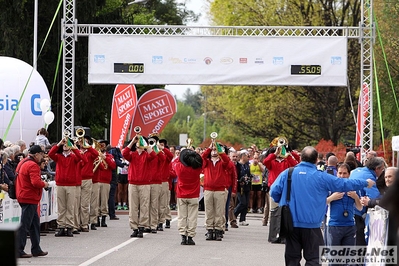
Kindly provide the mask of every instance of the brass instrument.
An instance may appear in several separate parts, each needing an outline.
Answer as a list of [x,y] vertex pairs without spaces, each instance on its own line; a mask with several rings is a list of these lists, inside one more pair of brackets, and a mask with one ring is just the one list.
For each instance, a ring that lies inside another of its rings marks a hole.
[[71,149],[72,145],[70,145],[71,138],[70,137],[71,133],[67,130],[64,130],[63,133],[64,137],[63,137],[65,141],[65,144],[69,147],[70,147]]
[[157,140],[153,138],[149,138],[148,141],[148,145],[152,147],[155,147],[153,146],[157,145]]
[[92,138],[93,144],[93,148],[97,150],[99,154],[99,155],[94,161],[93,166],[93,174],[96,171],[100,164],[101,163],[105,164],[104,165],[105,170],[106,169],[108,168],[108,164],[106,162],[102,157],[101,155],[103,154],[101,150],[101,145],[96,139]]
[[138,135],[139,135],[141,131],[141,127],[139,126],[135,126],[137,127],[133,127],[135,128],[133,129],[137,136]]
[[78,138],[76,139],[82,143],[82,147],[86,149],[90,147],[90,145],[86,143],[84,136],[85,136],[85,130],[83,128],[80,128],[76,129],[75,133],[77,137]]
[[212,138],[212,143],[215,143],[215,139],[218,137],[218,133],[217,132],[213,132],[210,134],[211,140]]
[[192,148],[193,140],[190,138],[189,137],[186,141],[187,147],[187,149],[191,149]]
[[288,142],[287,138],[283,137],[277,137],[270,143],[270,147],[276,147],[280,148],[280,153],[279,151],[278,157],[285,158],[289,155],[287,155]]

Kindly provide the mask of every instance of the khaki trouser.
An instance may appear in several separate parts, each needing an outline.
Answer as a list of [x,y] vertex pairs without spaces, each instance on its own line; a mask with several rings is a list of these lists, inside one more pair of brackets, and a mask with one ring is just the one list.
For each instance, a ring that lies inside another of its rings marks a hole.
[[80,186],[76,186],[75,189],[75,195],[76,201],[75,199],[74,214],[74,229],[78,230],[81,224],[80,221],[80,215],[81,193],[81,188]]
[[266,225],[268,224],[270,208],[270,198],[269,193],[266,193],[265,196],[265,201],[263,217],[262,222],[265,226]]
[[169,182],[168,184],[167,201],[165,213],[165,220],[169,220],[170,221],[172,219],[170,206],[171,194],[171,190],[169,190]]
[[225,223],[224,225],[225,217],[224,219],[225,213],[225,197],[226,191],[211,191],[205,190],[204,193],[205,213],[206,217],[205,222],[207,231],[209,229],[223,230]]
[[178,228],[180,235],[185,235],[191,237],[195,237],[196,233],[196,232],[198,213],[199,202],[198,198],[177,198],[178,216]]
[[134,230],[138,229],[138,227],[149,228],[149,211],[150,189],[150,185],[137,185],[129,184],[128,190],[129,202],[130,206],[129,207],[129,218],[130,228]]
[[91,193],[93,184],[91,179],[87,179],[89,180],[82,180],[81,190],[80,199],[80,220],[82,228],[86,228],[88,226],[89,222],[90,201],[91,197]]
[[161,189],[159,199],[158,218],[158,223],[164,223],[165,221],[165,217],[167,209],[168,201],[168,194],[170,194],[169,187],[169,183],[167,182],[163,182],[161,185]]
[[159,197],[161,190],[161,184],[151,184],[150,187],[150,193],[149,212],[149,220],[150,228],[153,229],[157,229],[158,223],[158,219],[159,213],[158,215],[159,207]]
[[99,183],[99,193],[98,216],[107,216],[108,214],[108,203],[110,187],[110,184],[104,183]]
[[97,223],[98,211],[98,207],[99,199],[98,201],[99,191],[99,183],[93,183],[92,186],[92,188],[90,202],[90,217],[89,219],[91,224],[95,224]]
[[76,187],[74,186],[58,186],[56,187],[57,191],[57,196],[58,214],[57,223],[59,228],[73,228],[74,224],[74,210],[76,198],[75,195],[76,191]]

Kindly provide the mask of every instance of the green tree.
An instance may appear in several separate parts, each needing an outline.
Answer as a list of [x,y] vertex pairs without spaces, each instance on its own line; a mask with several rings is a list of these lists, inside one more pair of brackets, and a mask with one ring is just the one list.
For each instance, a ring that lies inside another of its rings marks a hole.
[[[76,4],[75,12],[79,24],[107,24],[182,25],[188,22],[197,20],[198,16],[186,8],[185,4],[177,4],[175,0],[152,0],[142,4],[127,5],[127,0],[78,0]],[[88,39],[81,36],[76,44],[75,65],[75,84],[74,115],[75,124],[92,127],[92,136],[97,137],[102,137],[105,128],[109,128],[109,115],[111,108],[114,86],[108,85],[97,86],[88,85],[87,77]],[[33,1],[21,0],[0,0],[0,25],[2,25],[2,32],[0,36],[0,55],[14,57],[32,64],[33,36],[33,13],[34,8]],[[62,65],[56,76],[56,87],[51,90],[54,79],[61,42],[60,37],[61,29],[62,7],[50,32],[47,41],[41,54],[38,58],[38,71],[43,77],[49,89],[52,100],[52,110],[56,116],[55,122],[49,126],[50,140],[55,141],[61,137],[62,94]],[[38,46],[40,47],[44,40],[58,5],[60,1],[39,1],[39,7],[38,22],[39,26],[38,35]],[[141,86],[137,86],[138,96],[155,86]]]
[[[240,86],[233,87],[223,86],[208,86],[202,88],[207,97],[209,106],[220,113],[228,123],[237,126],[244,134],[250,137],[263,137],[271,141],[274,137],[281,135],[288,137],[293,146],[303,146],[320,139],[332,140],[336,144],[343,138],[354,139],[355,126],[351,112],[350,98],[355,99],[360,82],[359,67],[360,63],[359,58],[360,47],[357,40],[348,40],[348,63],[349,89],[340,87],[296,87]],[[211,5],[210,14],[215,25],[274,26],[287,25],[296,26],[358,26],[360,18],[360,0],[331,1],[311,0],[266,1],[246,0],[215,0]]]

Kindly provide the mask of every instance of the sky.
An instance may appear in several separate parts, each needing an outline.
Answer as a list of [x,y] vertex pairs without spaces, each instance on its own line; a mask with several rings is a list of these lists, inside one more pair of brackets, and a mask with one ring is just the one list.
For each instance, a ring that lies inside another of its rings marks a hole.
[[[190,23],[187,25],[205,26],[209,25],[206,18],[206,14],[208,9],[207,5],[206,0],[177,0],[178,3],[182,3],[186,2],[186,5],[188,9],[193,11],[197,14],[201,14],[201,18],[200,16],[198,23]],[[200,90],[200,86],[194,85],[167,85],[165,88],[172,92],[172,94],[176,96],[178,100],[183,100],[183,95],[187,88],[190,88],[191,92],[194,93]]]

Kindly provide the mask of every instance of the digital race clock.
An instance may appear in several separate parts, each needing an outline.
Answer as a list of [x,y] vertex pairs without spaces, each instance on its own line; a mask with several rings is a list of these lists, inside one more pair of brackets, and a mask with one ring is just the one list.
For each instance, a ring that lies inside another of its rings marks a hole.
[[114,73],[144,73],[144,64],[142,63],[114,63]]
[[321,75],[321,65],[291,65],[291,75]]

